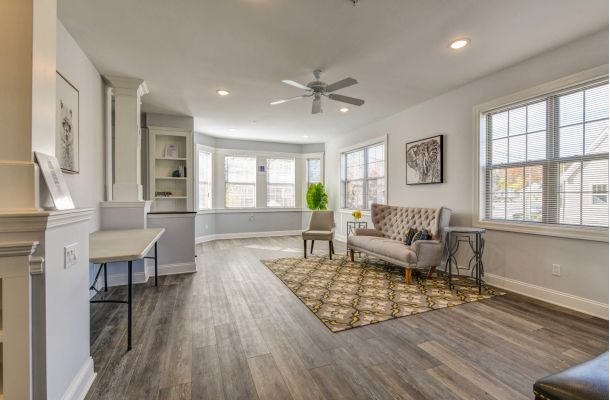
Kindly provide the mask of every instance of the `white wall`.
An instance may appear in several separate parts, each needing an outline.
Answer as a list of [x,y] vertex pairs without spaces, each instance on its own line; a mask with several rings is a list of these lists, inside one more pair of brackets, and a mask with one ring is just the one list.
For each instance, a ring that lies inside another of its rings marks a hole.
[[[474,106],[545,82],[608,63],[608,31],[605,30],[485,77],[352,132],[326,144],[326,178],[331,204],[339,210],[339,151],[344,147],[388,133],[388,203],[393,205],[434,207],[447,206],[453,210],[452,225],[471,225],[473,198],[473,174],[474,130],[472,124],[472,111]],[[494,231],[488,231],[484,262],[489,280],[506,286],[556,302],[593,312],[605,309],[607,314],[608,290],[608,243],[594,242]],[[406,174],[405,143],[411,141],[444,133],[445,183],[436,185],[409,186],[405,184]],[[551,276],[551,263],[561,263],[562,277]]]
[[102,79],[99,73],[85,54],[61,23],[57,20],[57,70],[79,90],[79,114],[80,124],[79,128],[80,174],[64,174],[74,202],[77,208],[96,208],[90,227],[92,232],[99,228],[99,202],[104,200],[104,92]]

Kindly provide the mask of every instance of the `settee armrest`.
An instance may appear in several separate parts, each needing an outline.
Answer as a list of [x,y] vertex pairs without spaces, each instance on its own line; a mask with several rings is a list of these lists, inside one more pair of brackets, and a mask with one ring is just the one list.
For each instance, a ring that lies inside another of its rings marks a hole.
[[382,232],[376,229],[366,228],[357,228],[355,231],[355,235],[358,236],[373,236],[382,237],[384,236]]
[[411,249],[416,253],[417,257],[417,265],[420,267],[435,267],[440,265],[442,258],[443,250],[443,246],[441,242],[437,240],[419,240],[411,243]]

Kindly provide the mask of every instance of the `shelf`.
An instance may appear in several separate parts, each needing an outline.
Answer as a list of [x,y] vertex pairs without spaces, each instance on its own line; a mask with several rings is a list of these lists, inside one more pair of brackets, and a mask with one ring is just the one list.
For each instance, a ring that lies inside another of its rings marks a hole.
[[185,180],[188,178],[186,177],[157,177],[154,179],[163,180]]
[[185,199],[188,197],[184,196],[158,196],[160,197],[155,197],[155,200],[159,200],[174,199]]
[[156,157],[157,160],[165,160],[182,161],[186,161],[187,159],[188,158],[176,157]]

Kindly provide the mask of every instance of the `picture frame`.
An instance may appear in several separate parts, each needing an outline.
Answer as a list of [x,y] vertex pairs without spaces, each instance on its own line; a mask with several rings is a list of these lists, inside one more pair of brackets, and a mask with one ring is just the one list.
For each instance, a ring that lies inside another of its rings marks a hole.
[[56,121],[55,144],[55,155],[62,171],[66,173],[74,174],[79,173],[79,158],[80,132],[79,90],[57,70],[56,72]]
[[406,185],[432,184],[443,183],[443,160],[444,156],[443,151],[443,135],[434,136],[406,143]]
[[74,209],[75,207],[58,161],[55,157],[39,152],[35,152],[35,156],[52,200],[56,210],[63,210]]

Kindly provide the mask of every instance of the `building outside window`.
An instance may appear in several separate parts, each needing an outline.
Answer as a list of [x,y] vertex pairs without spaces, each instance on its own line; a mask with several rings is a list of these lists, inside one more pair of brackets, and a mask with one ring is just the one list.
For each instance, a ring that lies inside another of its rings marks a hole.
[[385,203],[386,182],[385,177],[385,143],[378,143],[346,152],[341,154],[341,203],[343,208],[350,209],[370,209],[371,203]]
[[212,153],[204,150],[198,149],[198,189],[198,209],[208,209],[212,208]]
[[272,207],[293,208],[295,205],[295,159],[273,159],[269,158],[267,161],[267,207]]
[[256,158],[243,156],[225,156],[225,207],[230,208],[252,208],[256,207]]
[[313,183],[313,184],[321,182],[321,159],[307,159],[306,162],[307,163],[306,168],[307,172],[306,181],[307,187]]

